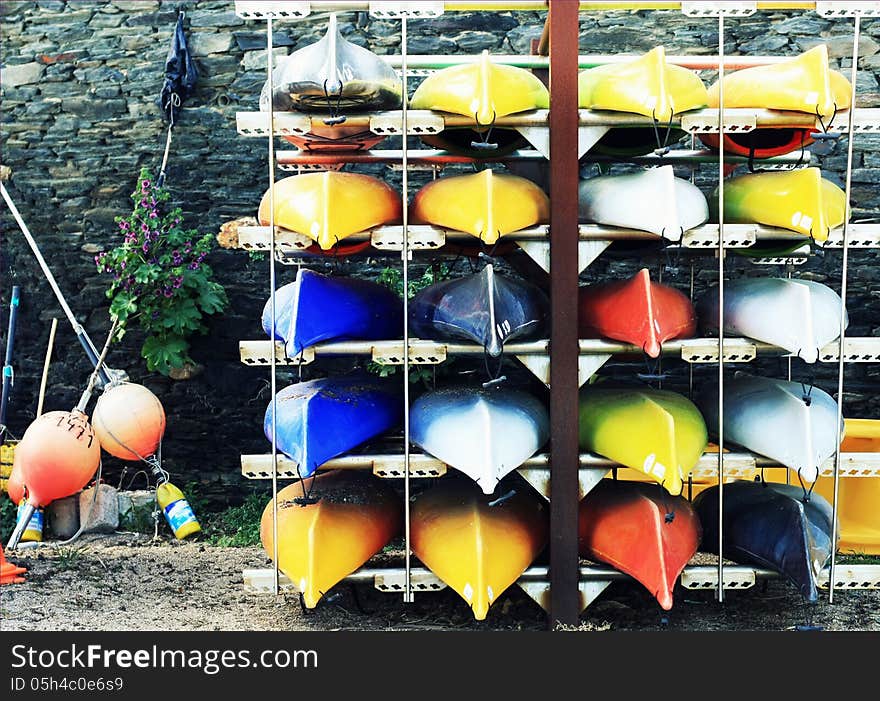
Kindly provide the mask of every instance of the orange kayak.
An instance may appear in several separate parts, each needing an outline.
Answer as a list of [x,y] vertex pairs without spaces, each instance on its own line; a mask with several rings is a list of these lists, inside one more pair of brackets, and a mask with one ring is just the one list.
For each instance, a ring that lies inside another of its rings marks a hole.
[[696,317],[693,305],[687,296],[675,288],[651,281],[646,267],[629,279],[591,285],[579,288],[579,338],[607,338],[634,344],[642,348],[652,359],[659,356],[662,342],[672,339],[692,337],[696,330]]
[[684,567],[696,552],[701,538],[701,525],[691,505],[683,496],[672,496],[659,485],[633,481],[604,479],[580,501],[578,534],[580,556],[608,564],[636,579],[650,591],[664,610],[672,609],[675,584]]
[[[331,587],[356,570],[381,549],[398,533],[402,520],[402,509],[397,494],[377,477],[353,471],[336,470],[305,480],[306,488],[318,500],[313,503],[297,503],[303,496],[302,482],[297,482],[278,491],[278,567],[300,589],[306,608],[314,608]],[[260,525],[261,541],[268,556],[273,558],[273,510],[271,499],[263,513]]]

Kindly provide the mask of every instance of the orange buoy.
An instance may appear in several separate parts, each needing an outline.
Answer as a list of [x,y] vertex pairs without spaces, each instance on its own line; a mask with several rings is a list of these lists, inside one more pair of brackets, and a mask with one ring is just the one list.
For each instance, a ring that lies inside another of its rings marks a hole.
[[45,506],[51,502],[78,492],[86,485],[97,470],[100,460],[100,444],[85,414],[76,409],[72,411],[51,411],[40,416],[30,424],[16,449],[16,461],[19,465],[21,479],[27,489],[28,503],[36,507]]
[[16,450],[12,467],[7,483],[7,494],[14,504],[19,505],[24,496],[24,485],[21,473],[20,458],[19,454]]
[[166,419],[163,407],[157,396],[143,385],[125,382],[111,386],[98,398],[92,417],[92,424],[101,446],[105,451],[118,458],[129,460],[139,460],[155,454],[164,434]]

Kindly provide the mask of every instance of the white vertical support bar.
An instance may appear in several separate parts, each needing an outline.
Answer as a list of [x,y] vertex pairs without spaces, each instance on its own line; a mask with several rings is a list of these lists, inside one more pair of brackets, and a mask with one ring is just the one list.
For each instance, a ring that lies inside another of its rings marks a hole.
[[838,527],[837,521],[838,510],[840,456],[840,444],[842,439],[841,424],[843,420],[843,408],[845,323],[848,267],[849,223],[851,215],[851,181],[854,133],[853,125],[855,112],[857,68],[859,49],[858,45],[860,32],[860,15],[857,11],[854,15],[854,27],[851,75],[852,94],[850,110],[848,110],[847,155],[845,179],[845,215],[843,225],[841,288],[841,315],[838,360],[837,427],[833,472],[832,527],[832,544],[828,587],[829,591],[828,601],[833,604]]
[[407,65],[407,11],[401,12],[401,57],[402,109],[401,119],[402,125],[402,237],[403,323],[404,357],[403,368],[404,398],[404,492],[405,546],[405,583],[403,599],[405,603],[411,603],[413,599],[411,583],[411,540],[410,517],[410,428],[409,375],[410,371],[408,313],[408,268],[409,252],[408,229],[408,110]]
[[718,524],[718,573],[717,598],[720,603],[724,601],[723,552],[723,500],[724,392],[724,355],[723,351],[724,329],[724,143],[723,139],[724,129],[724,92],[723,88],[724,66],[724,13],[722,9],[718,16],[719,67],[718,78],[719,93],[718,116],[719,142],[718,175],[719,179],[718,198],[719,224],[718,255],[718,294],[719,298],[718,347],[718,507],[719,511]]
[[[275,182],[274,171],[274,117],[273,94],[273,20],[270,15],[267,19],[267,30],[268,114],[269,124],[268,147],[268,167],[269,185],[270,269],[269,273],[271,326],[274,335],[276,322],[275,275],[275,259],[276,237],[274,210],[274,186]],[[278,476],[277,453],[277,417],[276,380],[276,355],[273,351],[270,355],[270,385],[272,409],[271,452],[272,457],[273,551],[273,593],[277,596],[280,592],[278,554],[279,550],[278,537],[278,505],[277,498]]]

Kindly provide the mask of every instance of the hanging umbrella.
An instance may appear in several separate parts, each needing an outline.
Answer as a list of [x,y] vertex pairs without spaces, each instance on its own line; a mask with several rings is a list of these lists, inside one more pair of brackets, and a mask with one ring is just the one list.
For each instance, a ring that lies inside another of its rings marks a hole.
[[198,77],[198,71],[189,51],[183,28],[185,13],[180,10],[170,48],[165,60],[165,76],[158,102],[163,114],[163,119],[169,123],[165,150],[158,180],[159,187],[163,184],[165,179],[165,169],[170,148],[173,127],[177,122],[183,101],[193,93]]

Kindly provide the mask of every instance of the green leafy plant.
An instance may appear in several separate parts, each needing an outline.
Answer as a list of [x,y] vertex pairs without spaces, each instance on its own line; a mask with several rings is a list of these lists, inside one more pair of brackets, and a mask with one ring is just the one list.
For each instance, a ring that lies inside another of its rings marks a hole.
[[17,519],[17,507],[5,493],[0,493],[0,541],[6,542],[14,529]]
[[271,494],[264,494],[260,492],[251,492],[240,505],[230,507],[220,512],[206,512],[202,518],[202,526],[208,542],[214,545],[226,547],[244,547],[260,544],[260,521],[267,502],[271,499]]
[[124,242],[94,258],[99,271],[113,274],[114,278],[105,294],[111,299],[110,315],[118,320],[116,338],[121,338],[130,324],[135,321],[147,334],[141,351],[149,370],[168,375],[171,370],[194,362],[189,355],[189,337],[196,333],[207,333],[207,328],[202,321],[203,316],[220,313],[227,307],[228,300],[223,286],[212,279],[213,271],[204,261],[214,245],[214,234],[200,235],[196,229],[183,229],[181,208],[169,206],[170,192],[155,183],[148,169],[144,168],[140,173],[132,199],[134,206],[129,216],[115,218]]
[[[421,277],[408,280],[408,298],[412,298],[416,293],[428,286],[447,278],[449,273],[448,266],[441,264],[436,271],[433,267],[425,270]],[[385,267],[380,272],[376,282],[383,284],[402,296],[403,292],[403,281],[402,270],[397,268]]]

